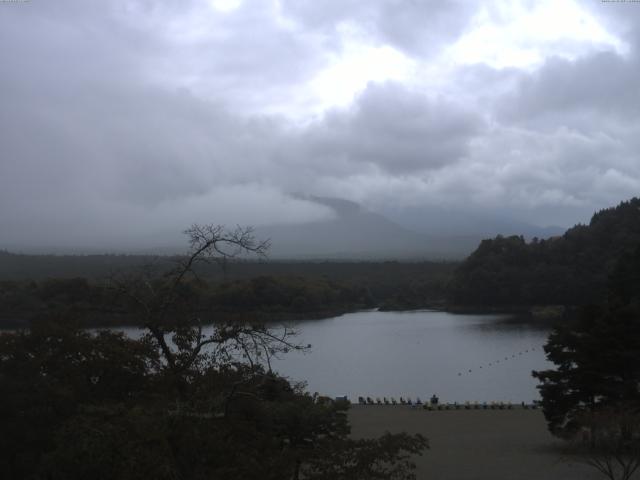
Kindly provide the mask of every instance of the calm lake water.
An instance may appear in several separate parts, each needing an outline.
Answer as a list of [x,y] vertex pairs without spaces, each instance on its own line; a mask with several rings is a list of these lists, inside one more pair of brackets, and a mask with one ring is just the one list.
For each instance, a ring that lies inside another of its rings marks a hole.
[[[551,368],[551,364],[546,361],[542,347],[546,340],[549,328],[515,321],[507,315],[462,315],[423,310],[419,311],[397,312],[364,311],[321,320],[300,321],[289,324],[298,331],[297,343],[313,345],[308,353],[292,352],[272,362],[273,369],[294,381],[307,381],[309,392],[317,392],[330,396],[347,395],[354,402],[359,396],[427,398],[436,393],[443,402],[488,401],[530,402],[540,398],[530,371]],[[139,330],[124,328],[131,337],[139,336]]]
[[330,396],[345,394],[354,401],[360,396],[428,397],[435,393],[443,401],[494,401],[529,402],[539,397],[531,371],[550,367],[544,356],[542,346],[546,340],[548,329],[512,321],[505,315],[458,315],[433,311],[387,312],[368,311],[349,314],[323,320],[303,321],[295,323],[301,344],[312,343],[312,351],[306,354],[292,353],[273,363],[274,369],[294,380],[307,380],[309,392],[317,391]]

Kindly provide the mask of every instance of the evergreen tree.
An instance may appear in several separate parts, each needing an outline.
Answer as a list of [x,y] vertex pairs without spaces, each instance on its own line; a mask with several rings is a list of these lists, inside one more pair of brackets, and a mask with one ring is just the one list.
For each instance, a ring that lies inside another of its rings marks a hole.
[[527,243],[522,236],[501,237],[482,241],[479,246],[457,269],[450,284],[449,299],[453,304],[482,306],[545,305],[562,305],[583,306],[594,302],[598,303],[606,301],[608,277],[619,260],[631,253],[640,243],[640,198],[634,198],[615,207],[595,213],[588,225],[576,225],[561,236],[544,240],[535,239]]
[[567,318],[553,330],[545,347],[547,358],[558,367],[554,370],[532,372],[541,382],[539,388],[545,415],[551,431],[559,435],[575,432],[581,425],[580,419],[587,413],[622,405],[626,408],[640,409],[640,281],[640,247],[632,254],[623,255],[613,270],[610,280],[610,287],[607,301],[604,306],[589,306],[567,313]]

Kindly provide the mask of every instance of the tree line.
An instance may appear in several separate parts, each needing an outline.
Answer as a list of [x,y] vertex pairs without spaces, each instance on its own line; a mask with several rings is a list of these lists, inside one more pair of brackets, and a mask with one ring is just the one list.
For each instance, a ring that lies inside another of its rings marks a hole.
[[[427,266],[419,275],[420,265],[389,263],[391,272],[387,277],[377,273],[385,264],[371,264],[363,272],[354,267],[348,272],[348,265],[336,266],[345,269],[334,279],[331,275],[312,274],[296,269],[297,274],[281,274],[249,276],[231,274],[240,264],[230,263],[228,279],[201,274],[202,266],[196,267],[197,275],[182,283],[181,288],[190,295],[190,301],[200,309],[202,318],[214,323],[221,315],[242,317],[250,314],[265,320],[273,320],[326,317],[360,309],[379,307],[400,309],[442,304],[451,268],[450,264]],[[0,280],[0,327],[24,326],[39,315],[54,310],[75,311],[81,314],[88,326],[129,324],[132,320],[124,296],[114,288],[109,278],[95,279],[84,277],[61,277],[36,280]],[[119,274],[137,275],[153,273],[150,281],[155,282],[170,270],[167,266],[178,264],[179,258],[168,264],[166,259],[138,268],[131,267],[121,270]]]
[[[215,322],[221,315],[228,319],[233,316],[243,317],[249,315],[265,320],[278,320],[303,316],[328,316],[354,310],[373,307],[375,303],[368,288],[340,284],[327,279],[300,277],[262,277],[224,282],[209,282],[192,278],[181,285],[184,294],[201,313],[201,318],[208,322]],[[129,300],[108,281],[91,282],[84,278],[50,279],[38,282],[0,281],[0,324],[7,327],[25,325],[42,314],[56,310],[81,314],[87,326],[114,325],[124,325],[134,321],[127,304]],[[157,278],[149,281],[159,282]]]
[[602,210],[594,214],[588,225],[576,225],[560,237],[527,241],[522,236],[498,237],[482,241],[478,248],[456,269],[448,289],[449,302],[456,305],[499,306],[522,305],[584,305],[597,301],[604,301],[607,294],[607,278],[619,259],[636,248],[640,243],[640,199],[634,198],[611,208]]

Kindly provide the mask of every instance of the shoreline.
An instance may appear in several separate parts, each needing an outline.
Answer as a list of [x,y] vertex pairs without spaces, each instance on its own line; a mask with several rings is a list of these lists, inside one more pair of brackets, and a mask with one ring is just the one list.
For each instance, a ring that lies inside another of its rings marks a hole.
[[[552,324],[563,316],[565,307],[558,305],[521,305],[493,306],[455,305],[440,303],[406,306],[398,305],[381,305],[373,307],[362,305],[348,305],[339,307],[306,311],[294,310],[232,311],[223,309],[206,312],[207,317],[202,324],[216,324],[215,317],[224,317],[226,321],[245,321],[249,318],[252,322],[265,324],[329,319],[352,313],[372,311],[401,313],[427,311],[442,312],[457,315],[500,315],[511,316],[514,321],[533,324],[547,323]],[[103,311],[94,308],[84,309],[80,308],[73,313],[84,318],[83,322],[87,328],[109,328],[134,327],[138,325],[132,318],[133,314],[123,311]],[[46,313],[47,309],[29,311],[26,315],[21,316],[20,312],[13,312],[0,316],[0,329],[10,329],[29,328],[33,319]]]
[[[227,321],[237,322],[252,319],[256,323],[271,324],[287,322],[296,322],[328,319],[359,312],[397,312],[401,313],[427,311],[449,313],[455,315],[503,315],[513,317],[509,320],[533,325],[552,324],[560,318],[564,307],[554,306],[521,306],[499,307],[427,305],[420,307],[387,309],[383,307],[357,308],[341,308],[303,312],[295,311],[263,312],[236,312],[222,310],[210,312],[211,317],[225,317]],[[129,320],[131,314],[121,312],[99,313],[88,311],[84,322],[86,328],[114,328],[135,327],[139,326],[135,321]],[[17,316],[5,317],[0,317],[0,330],[28,328],[35,317],[44,312],[32,312],[30,316],[21,318]],[[210,318],[202,323],[208,325],[219,323]]]

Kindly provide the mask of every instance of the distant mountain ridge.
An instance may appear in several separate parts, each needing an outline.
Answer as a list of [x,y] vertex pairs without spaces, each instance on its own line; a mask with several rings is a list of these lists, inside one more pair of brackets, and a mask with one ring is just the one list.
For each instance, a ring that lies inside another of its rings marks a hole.
[[256,235],[261,238],[270,238],[272,245],[269,255],[275,257],[310,258],[356,258],[363,259],[376,257],[391,258],[408,258],[424,256],[428,249],[428,240],[425,236],[400,226],[379,214],[368,211],[357,203],[342,199],[321,197],[307,197],[310,201],[329,207],[336,213],[333,219],[301,224],[263,226],[256,228]]
[[[273,259],[315,260],[461,260],[471,253],[483,239],[490,235],[523,232],[526,237],[545,237],[559,234],[563,230],[556,228],[544,229],[524,223],[492,217],[488,214],[480,216],[467,212],[450,212],[424,206],[422,217],[419,210],[412,211],[404,217],[399,214],[395,217],[368,210],[359,204],[345,199],[297,194],[296,197],[331,209],[334,213],[333,218],[304,223],[269,225],[260,225],[255,228],[255,236],[259,239],[271,239],[272,247],[268,255]],[[122,238],[116,243],[111,243],[62,247],[53,245],[28,246],[0,245],[13,252],[35,254],[100,254],[104,253],[146,255],[172,255],[184,253],[186,248],[181,242],[179,232],[160,229],[135,238]]]
[[388,218],[393,218],[395,222],[422,234],[446,237],[473,237],[478,238],[478,244],[482,239],[500,234],[504,236],[515,235],[521,235],[529,239],[536,237],[545,238],[562,234],[566,231],[566,227],[554,226],[539,226],[506,216],[497,214],[490,210],[474,210],[446,208],[442,206],[421,206],[383,212]]
[[[304,224],[264,226],[256,228],[257,236],[271,238],[272,242],[271,256],[278,258],[301,258],[370,259],[374,258],[407,260],[414,259],[461,259],[468,255],[484,237],[479,233],[444,233],[435,228],[428,233],[412,229],[398,223],[379,213],[369,211],[357,203],[343,199],[313,196],[306,196],[305,199],[331,208],[335,213],[335,218],[328,220]],[[560,233],[558,229],[550,229],[549,235]],[[502,232],[494,230],[493,234]]]

